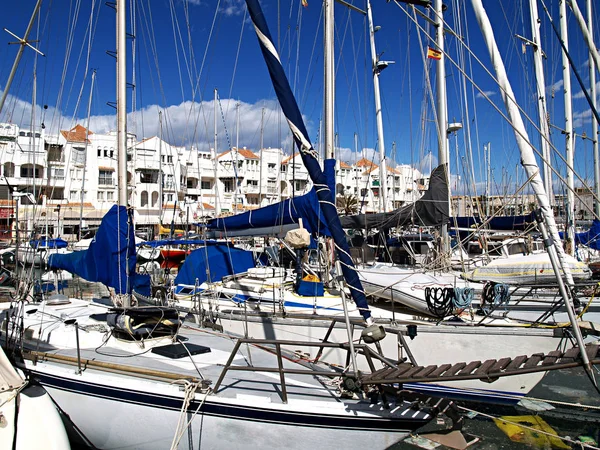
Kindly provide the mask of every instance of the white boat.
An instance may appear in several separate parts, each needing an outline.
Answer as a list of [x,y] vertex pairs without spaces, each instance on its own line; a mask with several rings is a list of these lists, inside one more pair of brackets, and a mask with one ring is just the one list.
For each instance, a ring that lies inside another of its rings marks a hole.
[[[112,310],[106,306],[82,301],[58,298],[41,304],[25,306],[24,325],[27,331],[23,342],[25,360],[18,367],[46,388],[54,400],[89,441],[97,448],[130,448],[163,449],[180,440],[209,448],[280,448],[281,442],[286,442],[286,447],[302,449],[309,443],[320,448],[333,446],[387,448],[432,418],[424,411],[412,408],[412,403],[392,401],[388,408],[382,401],[373,403],[369,397],[345,398],[335,380],[340,374],[321,366],[315,374],[300,375],[294,372],[311,368],[293,361],[293,346],[278,356],[269,344],[236,347],[231,335],[220,334],[188,324],[181,326],[169,310],[159,309],[141,319],[138,311]],[[154,337],[139,331],[147,327],[156,330],[162,326],[179,331],[175,335],[168,333]],[[226,370],[228,362],[244,370]],[[112,325],[116,323],[127,324],[124,329]],[[280,368],[290,371],[282,375]]]
[[12,366],[1,347],[0,349],[0,448],[4,449],[29,450],[36,450],[42,448],[53,450],[65,450],[71,448],[62,420],[52,400],[44,389],[39,386],[28,384]]

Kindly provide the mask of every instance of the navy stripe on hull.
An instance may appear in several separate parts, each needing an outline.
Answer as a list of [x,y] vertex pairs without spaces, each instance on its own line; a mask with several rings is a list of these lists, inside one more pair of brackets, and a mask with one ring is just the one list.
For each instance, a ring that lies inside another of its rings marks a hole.
[[516,405],[522,398],[526,398],[524,394],[501,391],[487,390],[473,390],[449,387],[441,385],[422,383],[405,383],[404,388],[425,394],[437,397],[441,397],[452,400],[458,400],[470,402],[482,402],[490,404],[505,405]]
[[[428,422],[431,418],[423,419],[423,412],[419,412],[419,418],[410,418],[416,411],[408,411],[407,417],[391,418],[373,418],[346,416],[342,417],[330,415],[274,410],[262,408],[223,404],[211,402],[209,397],[200,409],[200,413],[205,415],[261,422],[265,422],[307,427],[334,428],[350,428],[362,431],[389,431],[398,432],[415,430]],[[28,370],[30,377],[45,387],[66,391],[82,395],[166,410],[180,411],[182,404],[181,398],[119,388],[117,387],[101,385]],[[193,413],[198,409],[200,402],[195,400],[189,404],[188,412]]]

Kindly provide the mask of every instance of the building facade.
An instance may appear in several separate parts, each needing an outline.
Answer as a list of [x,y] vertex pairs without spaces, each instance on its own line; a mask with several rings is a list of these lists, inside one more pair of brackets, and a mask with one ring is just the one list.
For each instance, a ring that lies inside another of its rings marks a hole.
[[[136,226],[155,236],[160,230],[159,225],[195,223],[214,217],[234,214],[307,193],[313,186],[299,154],[287,155],[280,149],[266,148],[255,152],[246,148],[234,148],[218,153],[190,148],[173,146],[156,136],[139,141],[129,134],[127,156],[128,203],[133,207]],[[0,231],[8,229],[19,207],[21,230],[32,232],[77,236],[81,229],[97,226],[104,214],[118,199],[116,133],[98,134],[79,125],[54,135],[24,130],[13,124],[0,124],[0,164],[1,170],[0,199]],[[355,197],[360,213],[383,211],[380,168],[376,163],[363,159],[354,164],[338,161],[336,165],[336,198]],[[418,170],[406,165],[387,168],[387,211],[419,198],[428,181]]]

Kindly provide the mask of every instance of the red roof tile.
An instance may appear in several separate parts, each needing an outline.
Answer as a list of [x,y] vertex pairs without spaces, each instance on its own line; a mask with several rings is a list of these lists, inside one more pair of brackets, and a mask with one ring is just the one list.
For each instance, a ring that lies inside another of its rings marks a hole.
[[[77,142],[86,143],[86,130],[88,136],[94,134],[92,131],[87,131],[86,128],[78,124],[75,127],[68,131],[62,130],[61,129],[61,133],[65,139],[69,142]],[[89,139],[87,142],[89,143]]]

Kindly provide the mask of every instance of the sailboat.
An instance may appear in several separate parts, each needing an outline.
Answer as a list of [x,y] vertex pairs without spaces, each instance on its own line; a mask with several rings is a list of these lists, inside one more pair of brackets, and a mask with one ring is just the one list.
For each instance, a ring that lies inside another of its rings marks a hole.
[[[112,286],[118,306],[54,296],[42,302],[7,311],[5,317],[7,330],[20,338],[14,350],[22,349],[17,365],[29,377],[45,387],[85,441],[98,448],[136,448],[155,449],[174,448],[184,440],[191,448],[280,448],[283,441],[290,448],[345,446],[352,447],[387,448],[430,420],[431,413],[408,399],[380,397],[377,390],[368,392],[356,388],[351,379],[357,368],[345,371],[330,365],[307,363],[294,356],[298,341],[244,340],[184,323],[177,310],[161,307],[133,308],[131,293],[136,286],[145,284],[145,278],[134,277],[131,265],[135,265],[133,231],[125,186],[124,165],[119,164],[119,203],[107,213],[89,249],[72,255],[53,255],[50,263],[56,267],[69,265],[72,272],[85,271],[84,277]],[[124,77],[125,3],[117,3],[119,87],[119,137],[124,137]],[[247,0],[248,7],[259,34],[263,50],[271,38],[257,0]],[[332,347],[347,351],[347,344],[321,344],[322,349]],[[125,161],[125,147],[119,144],[119,162]],[[368,308],[360,313],[369,321]],[[344,386],[354,386],[351,392]]]

